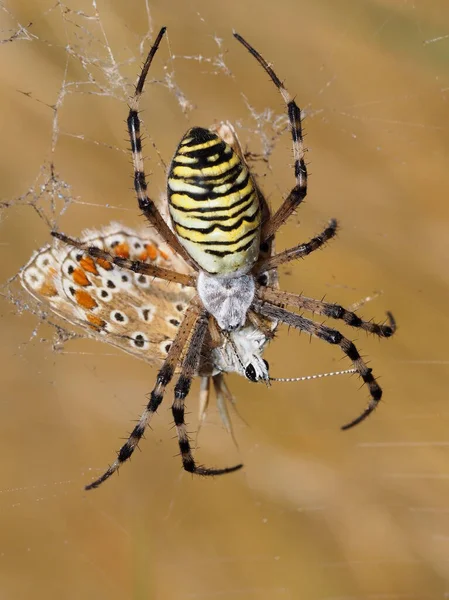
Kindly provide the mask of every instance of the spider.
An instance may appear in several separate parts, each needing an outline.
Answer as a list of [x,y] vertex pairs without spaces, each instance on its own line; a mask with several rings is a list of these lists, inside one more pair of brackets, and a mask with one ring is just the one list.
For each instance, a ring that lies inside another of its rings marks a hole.
[[188,472],[205,476],[221,475],[239,470],[242,464],[221,468],[209,468],[195,463],[185,423],[185,403],[194,375],[211,374],[222,359],[225,369],[238,371],[251,381],[269,381],[269,365],[261,356],[264,343],[271,338],[278,324],[285,324],[340,347],[368,388],[370,395],[369,403],[360,415],[341,428],[348,429],[364,420],[375,408],[381,399],[382,391],[354,344],[337,330],[287,310],[286,306],[344,321],[348,325],[382,337],[390,337],[396,330],[394,317],[388,312],[388,324],[378,324],[364,320],[342,306],[278,290],[275,270],[281,265],[308,255],[335,237],[338,221],[331,219],[325,229],[311,240],[276,254],[271,249],[276,233],[303,201],[307,193],[307,176],[300,109],[269,64],[245,39],[235,32],[234,36],[260,64],[281,94],[287,109],[293,143],[295,184],[278,210],[272,216],[262,194],[248,168],[238,142],[231,129],[214,130],[197,127],[190,128],[180,141],[169,169],[167,184],[167,197],[172,229],[167,223],[148,194],[143,161],[139,113],[139,105],[150,66],[166,31],[163,26],[150,50],[137,82],[127,119],[134,169],[134,185],[140,210],[162,238],[191,268],[190,273],[184,273],[124,256],[53,231],[52,235],[63,242],[80,250],[99,264],[111,266],[190,287],[194,291],[158,375],[145,410],[114,461],[102,475],[85,488],[94,489],[105,481],[132,455],[164,397],[166,388],[179,368],[180,372],[174,390],[172,409],[183,467]]

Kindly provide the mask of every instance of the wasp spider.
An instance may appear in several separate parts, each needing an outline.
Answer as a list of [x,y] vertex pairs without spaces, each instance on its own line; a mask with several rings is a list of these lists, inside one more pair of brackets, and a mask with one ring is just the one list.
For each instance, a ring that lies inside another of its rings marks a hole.
[[[272,243],[276,233],[303,201],[307,192],[307,170],[305,162],[300,109],[270,66],[255,49],[238,34],[233,35],[260,64],[280,92],[286,105],[293,140],[295,185],[277,211],[271,215],[266,202],[249,170],[232,128],[223,126],[218,131],[195,127],[188,130],[178,145],[168,173],[167,196],[172,229],[167,223],[148,194],[143,162],[139,112],[139,103],[150,66],[166,30],[162,27],[146,60],[136,86],[127,121],[134,167],[134,185],[140,209],[159,236],[190,268],[183,272],[118,251],[106,243],[90,243],[88,239],[77,241],[54,231],[54,237],[76,249],[78,261],[84,261],[85,272],[114,269],[176,283],[192,290],[175,335],[160,369],[147,406],[112,465],[85,489],[96,488],[113,474],[133,453],[163,399],[166,388],[179,366],[180,373],[175,386],[172,409],[184,470],[206,476],[230,473],[241,468],[241,464],[223,468],[208,468],[195,463],[185,424],[185,402],[194,376],[208,377],[232,370],[245,375],[250,381],[269,380],[268,363],[262,359],[262,351],[277,325],[282,323],[307,333],[339,347],[351,361],[370,392],[369,404],[361,414],[342,428],[347,429],[361,422],[375,409],[382,395],[381,389],[353,343],[337,330],[287,310],[286,306],[333,318],[381,337],[389,337],[396,331],[393,316],[388,312],[388,325],[365,321],[341,306],[282,291],[277,288],[276,270],[280,265],[305,256],[321,247],[337,233],[337,221],[332,219],[324,230],[311,240],[277,254],[272,251]],[[93,312],[95,303],[86,291],[75,291],[73,286],[67,293],[75,296],[78,304]],[[91,313],[89,325],[100,330],[107,327],[107,322]],[[130,340],[141,348],[147,341],[137,334]],[[72,267],[71,276],[75,278],[76,270]]]

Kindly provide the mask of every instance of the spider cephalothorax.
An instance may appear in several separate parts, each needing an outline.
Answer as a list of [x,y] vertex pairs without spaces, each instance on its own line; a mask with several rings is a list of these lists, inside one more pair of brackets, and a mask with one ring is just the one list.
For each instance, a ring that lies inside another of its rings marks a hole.
[[[72,267],[64,276],[68,279],[65,294],[84,311],[84,319],[99,333],[108,331],[109,321],[99,317],[100,295],[96,300],[88,286],[107,280],[107,272],[133,272],[135,276],[165,280],[191,289],[178,317],[168,319],[177,328],[172,342],[164,344],[166,355],[145,410],[113,463],[102,476],[89,485],[87,489],[95,488],[112,475],[134,452],[178,367],[181,372],[175,386],[172,410],[184,468],[190,472],[203,475],[216,475],[237,471],[242,465],[218,469],[212,469],[197,465],[193,457],[184,419],[184,403],[194,376],[212,378],[219,393],[227,394],[222,377],[223,372],[237,371],[252,381],[268,380],[268,364],[262,357],[262,352],[278,324],[285,324],[339,346],[353,363],[355,369],[369,389],[371,399],[362,414],[343,427],[349,428],[361,421],[374,410],[382,395],[381,389],[353,343],[336,330],[287,310],[287,306],[344,321],[349,325],[386,338],[394,334],[395,324],[391,313],[387,325],[365,321],[340,306],[278,290],[276,270],[282,264],[307,255],[322,246],[336,234],[337,224],[333,218],[324,230],[311,240],[277,254],[273,251],[273,241],[277,231],[304,199],[307,192],[307,171],[305,162],[300,109],[266,61],[238,33],[233,35],[256,59],[277,87],[286,103],[293,141],[295,185],[273,216],[247,165],[232,127],[226,125],[211,130],[195,127],[186,132],[177,148],[169,170],[167,199],[172,228],[166,222],[149,196],[144,172],[138,107],[148,70],[165,32],[162,28],[146,60],[131,100],[128,121],[134,167],[134,181],[139,207],[164,243],[179,256],[185,268],[175,270],[166,267],[175,264],[163,261],[168,251],[153,252],[154,260],[148,248],[142,255],[131,252],[128,245],[108,244],[105,238],[94,244],[85,239],[78,241],[54,231],[54,236],[76,249]],[[52,289],[38,271],[34,265],[23,272],[25,284],[36,295],[51,295]],[[141,332],[128,335],[130,344],[141,347],[150,342]],[[151,309],[138,307],[143,316],[151,316]],[[118,311],[116,318],[123,321],[126,316]]]

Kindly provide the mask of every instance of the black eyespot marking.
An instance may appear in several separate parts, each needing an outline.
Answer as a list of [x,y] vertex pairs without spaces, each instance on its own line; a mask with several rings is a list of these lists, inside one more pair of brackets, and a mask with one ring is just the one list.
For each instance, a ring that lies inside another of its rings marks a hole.
[[137,279],[137,281],[142,284],[143,284],[147,282],[147,280],[146,276],[141,274]]
[[126,275],[122,275],[121,279],[122,279],[123,282],[128,282],[129,280],[128,276]]
[[251,363],[246,367],[245,371],[245,375],[250,381],[255,382],[257,381],[257,377],[256,372],[254,367]]
[[101,293],[100,294],[102,298],[104,298],[109,297],[109,293],[105,290],[101,290]]
[[180,325],[180,321],[176,319],[172,318],[170,320],[169,318],[169,323],[176,327],[178,327]]
[[106,284],[108,288],[113,289],[117,288],[116,287],[116,286],[114,282],[110,280],[108,280]]
[[111,241],[110,247],[113,248],[120,244],[120,241],[116,240],[115,239],[112,243]]
[[47,267],[50,263],[51,262],[47,259],[45,259],[42,261],[42,265],[45,267]]
[[83,259],[83,254],[80,253],[76,255],[76,259],[77,261],[81,261],[82,257]]
[[117,312],[114,313],[114,319],[119,322],[124,322],[125,320],[125,316],[121,313],[117,311]]
[[73,266],[74,265],[69,265],[67,271],[69,275],[73,274],[74,270],[75,270]]
[[180,303],[179,302],[176,306],[176,310],[180,311],[178,312],[183,312],[184,308],[184,305]]
[[170,343],[169,343],[165,345],[164,348],[167,353],[168,353],[170,349],[172,344]]
[[144,347],[145,343],[145,339],[143,335],[141,334],[137,334],[134,338],[134,343],[136,347],[140,348]]
[[135,242],[134,247],[136,249],[137,249],[141,248],[141,244],[139,242]]
[[72,296],[76,295],[75,294],[75,289],[73,287],[69,287],[69,291]]
[[147,321],[148,321],[151,313],[150,309],[142,309],[142,315],[144,320]]

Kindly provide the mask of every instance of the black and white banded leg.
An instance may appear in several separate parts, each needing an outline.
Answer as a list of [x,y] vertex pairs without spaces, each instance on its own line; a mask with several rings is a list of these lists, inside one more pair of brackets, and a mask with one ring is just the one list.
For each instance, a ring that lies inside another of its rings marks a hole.
[[193,377],[197,371],[199,365],[204,339],[208,326],[208,315],[204,311],[199,317],[192,335],[188,349],[183,362],[181,373],[175,388],[175,398],[172,407],[173,418],[175,423],[183,466],[186,471],[205,476],[212,476],[230,473],[242,468],[242,464],[237,465],[220,469],[214,469],[196,465],[192,453],[185,422],[185,399],[190,390],[191,382]]
[[280,226],[289,218],[292,213],[301,203],[304,199],[307,193],[307,170],[305,162],[305,151],[303,139],[301,111],[292,97],[266,60],[238,33],[234,32],[234,36],[252,55],[259,63],[269,76],[281,94],[287,107],[288,116],[290,124],[293,144],[294,162],[294,171],[296,180],[296,184],[275,214],[263,225],[261,239],[261,243],[273,237]]
[[261,287],[258,291],[258,296],[263,300],[278,306],[290,306],[335,319],[344,321],[349,326],[360,329],[378,336],[387,338],[392,336],[396,330],[396,322],[391,312],[387,311],[388,324],[380,324],[370,321],[366,321],[362,319],[356,314],[337,304],[329,303],[300,295],[281,291],[271,288],[265,288]]
[[196,277],[191,275],[184,274],[149,263],[130,259],[114,255],[102,249],[77,240],[59,232],[53,231],[52,236],[69,245],[79,249],[86,254],[96,259],[100,259],[114,264],[121,268],[134,272],[154,277],[181,284],[188,287],[194,287],[196,284]]
[[320,324],[267,302],[256,300],[253,306],[258,313],[274,321],[280,322],[297,329],[306,332],[331,344],[339,346],[352,362],[357,372],[361,377],[369,390],[371,397],[367,407],[359,416],[342,427],[343,431],[358,424],[362,421],[377,407],[382,395],[382,390],[376,381],[372,373],[372,369],[368,367],[361,357],[353,342],[346,338],[338,331],[332,328]]
[[124,444],[119,451],[116,459],[105,472],[102,476],[86,486],[85,490],[95,489],[116,472],[124,462],[130,458],[144,434],[147,427],[162,401],[166,387],[173,377],[177,365],[180,361],[182,353],[187,342],[198,319],[200,309],[198,307],[197,302],[193,302],[188,308],[162,367],[157,375],[156,384],[151,393],[149,401],[137,424]]
[[303,258],[318,249],[323,247],[325,243],[326,243],[336,235],[337,229],[337,221],[333,218],[324,230],[319,234],[306,243],[300,244],[292,248],[286,250],[267,259],[264,259],[257,263],[252,272],[256,275],[277,268],[281,265],[296,259]]
[[159,32],[154,44],[150,50],[143,67],[136,86],[134,95],[130,100],[130,110],[127,120],[127,124],[131,145],[132,156],[134,168],[134,184],[139,206],[143,213],[150,223],[169,245],[190,264],[192,263],[190,257],[178,240],[161,215],[154,202],[147,194],[147,187],[142,149],[141,132],[139,114],[139,105],[145,82],[152,61],[158,49],[160,43],[166,31],[166,27],[163,27]]

